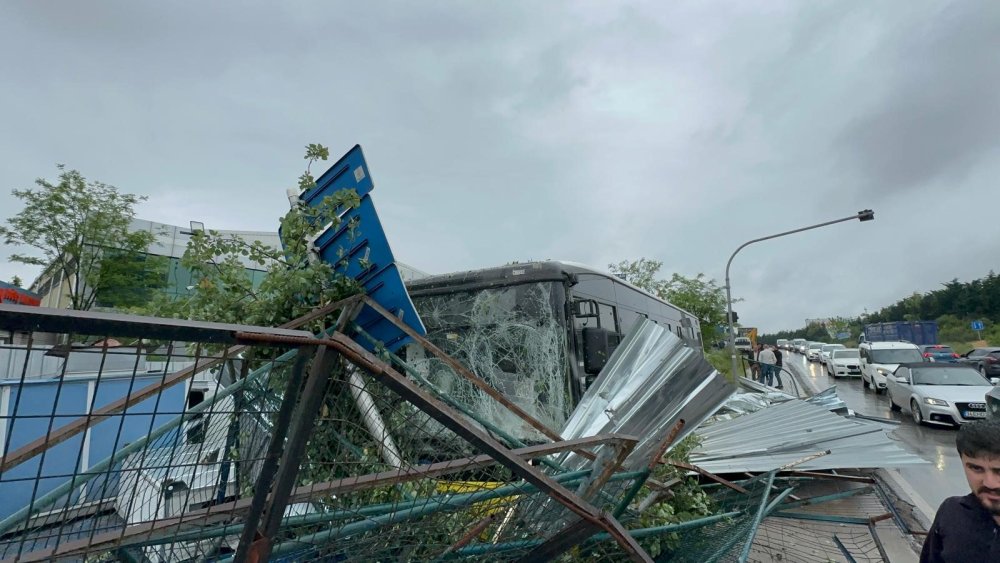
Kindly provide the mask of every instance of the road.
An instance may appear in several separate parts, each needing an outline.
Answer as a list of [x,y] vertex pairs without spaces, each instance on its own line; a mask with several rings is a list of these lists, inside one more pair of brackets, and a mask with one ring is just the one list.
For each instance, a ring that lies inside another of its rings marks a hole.
[[836,384],[838,394],[850,408],[861,414],[898,420],[902,423],[890,434],[905,444],[906,449],[929,461],[930,465],[917,465],[900,468],[897,474],[909,490],[904,491],[928,517],[932,518],[941,502],[947,497],[968,494],[969,489],[955,445],[955,429],[946,427],[917,426],[910,417],[908,412],[891,412],[887,397],[864,389],[860,378],[846,378],[834,379],[826,374],[821,364],[807,361],[803,355],[786,352],[785,368],[793,371],[801,379],[810,379],[820,390]]

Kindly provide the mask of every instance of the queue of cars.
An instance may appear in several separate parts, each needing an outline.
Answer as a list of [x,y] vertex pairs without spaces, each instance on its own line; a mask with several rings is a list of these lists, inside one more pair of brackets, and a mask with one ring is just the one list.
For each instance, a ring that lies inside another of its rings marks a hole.
[[793,339],[785,342],[784,349],[805,355],[808,360],[822,363],[827,374],[835,378],[846,377],[860,377],[865,389],[887,394],[892,411],[908,410],[916,424],[934,424],[955,425],[989,416],[987,401],[1000,414],[1000,353],[1000,347],[977,348],[964,355],[959,355],[946,345],[918,346],[906,341],[863,342],[856,348],[848,348],[842,345]]

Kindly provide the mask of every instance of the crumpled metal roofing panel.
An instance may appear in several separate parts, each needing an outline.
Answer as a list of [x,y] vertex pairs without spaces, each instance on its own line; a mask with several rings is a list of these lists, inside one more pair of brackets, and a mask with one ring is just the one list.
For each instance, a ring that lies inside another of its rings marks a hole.
[[721,473],[771,470],[826,450],[831,453],[796,466],[797,469],[818,469],[889,467],[927,462],[923,459],[904,450],[888,434],[886,425],[855,418],[848,418],[832,413],[823,406],[799,400],[790,400],[738,418],[715,422],[697,430],[703,444],[691,454],[690,461],[708,471]]
[[[701,351],[691,348],[675,335],[656,323],[643,319],[632,329],[610,357],[608,362],[570,417],[561,433],[564,440],[611,432],[636,436],[640,440],[622,467],[632,469],[645,466],[659,444],[670,432],[678,420],[685,420],[685,428],[674,440],[675,445],[709,416],[734,392],[734,388],[704,359]],[[563,463],[570,467],[579,466],[585,461],[570,453]]]

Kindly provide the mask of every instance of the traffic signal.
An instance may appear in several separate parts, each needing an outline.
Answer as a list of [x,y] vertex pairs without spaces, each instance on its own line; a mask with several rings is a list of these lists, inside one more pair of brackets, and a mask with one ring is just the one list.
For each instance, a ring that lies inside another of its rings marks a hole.
[[738,314],[736,311],[732,311],[731,314],[731,318],[729,319],[730,323],[735,324],[738,322]]

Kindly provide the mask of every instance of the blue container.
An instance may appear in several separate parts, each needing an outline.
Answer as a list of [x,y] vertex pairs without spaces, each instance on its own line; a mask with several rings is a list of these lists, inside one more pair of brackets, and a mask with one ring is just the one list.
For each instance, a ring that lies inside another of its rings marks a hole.
[[874,323],[865,326],[864,330],[865,340],[870,342],[891,341],[906,341],[917,345],[936,344],[938,337],[938,329],[936,321],[898,321],[896,322]]

